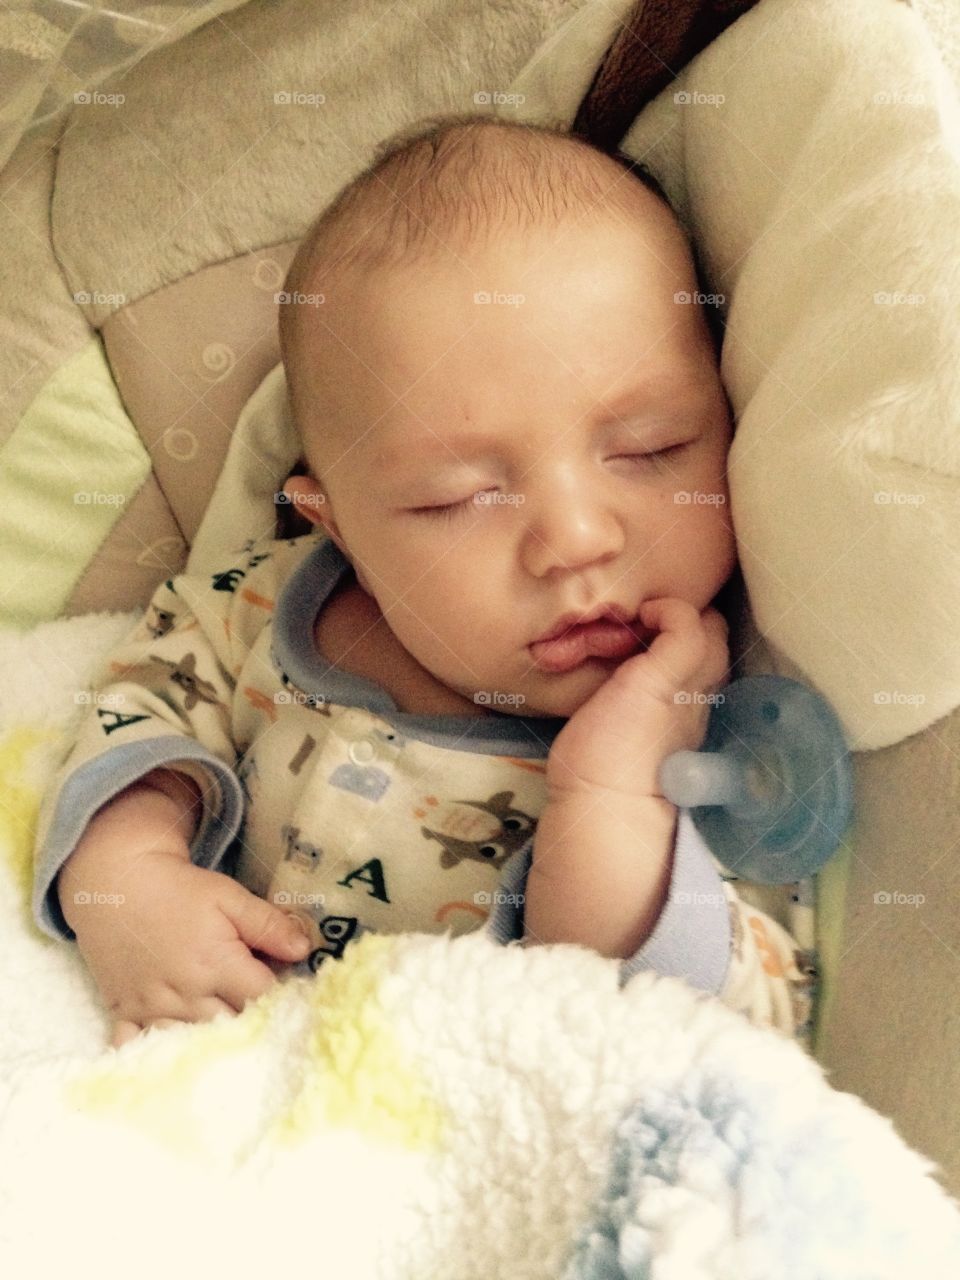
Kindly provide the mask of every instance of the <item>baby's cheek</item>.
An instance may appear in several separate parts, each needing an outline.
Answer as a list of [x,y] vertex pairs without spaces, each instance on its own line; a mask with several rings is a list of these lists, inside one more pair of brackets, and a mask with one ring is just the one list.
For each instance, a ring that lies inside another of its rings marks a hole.
[[721,560],[722,568],[721,572],[724,580],[732,573],[738,561],[738,552],[729,499],[721,506],[719,511],[721,526],[718,530],[718,554]]
[[459,630],[447,638],[449,647],[444,665],[448,669],[450,678],[448,682],[466,697],[472,698],[477,691],[506,688],[509,679],[510,663],[504,656],[505,634],[494,636],[485,631],[474,628]]
[[728,504],[702,501],[698,505],[690,504],[683,508],[682,525],[673,529],[675,540],[670,558],[673,566],[674,593],[682,595],[704,608],[732,573],[737,563],[736,542],[729,519]]
[[417,638],[418,651],[414,655],[434,676],[450,687],[463,693],[462,685],[469,684],[468,697],[479,686],[478,681],[488,669],[488,662],[483,661],[484,648],[468,621],[462,617],[438,616],[434,611],[429,614],[424,612]]
[[723,558],[728,558],[732,553],[735,557],[736,547],[729,496],[724,489],[716,494],[717,502],[710,507],[710,527],[708,531],[709,536],[716,539],[717,555]]

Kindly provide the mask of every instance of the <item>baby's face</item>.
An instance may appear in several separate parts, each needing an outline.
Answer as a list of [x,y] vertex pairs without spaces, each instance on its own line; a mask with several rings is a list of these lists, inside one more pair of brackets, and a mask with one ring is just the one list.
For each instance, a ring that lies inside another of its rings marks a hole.
[[736,565],[724,464],[733,428],[707,330],[697,307],[674,298],[697,288],[682,239],[666,215],[656,210],[632,227],[597,218],[588,228],[509,231],[487,249],[379,274],[348,306],[323,308],[325,350],[337,349],[336,372],[324,390],[324,420],[333,415],[322,449],[325,499],[318,515],[344,550],[399,641],[428,672],[464,698],[508,714],[570,717],[625,659],[591,658],[563,674],[539,668],[529,646],[555,627],[562,615],[620,604],[634,618],[645,599],[673,595],[705,609]]

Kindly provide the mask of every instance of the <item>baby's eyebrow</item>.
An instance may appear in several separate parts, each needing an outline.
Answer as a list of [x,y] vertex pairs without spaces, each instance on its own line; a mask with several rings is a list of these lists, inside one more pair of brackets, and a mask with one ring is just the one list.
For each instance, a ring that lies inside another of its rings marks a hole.
[[381,461],[398,466],[414,457],[418,462],[426,457],[435,457],[442,461],[448,458],[458,462],[467,457],[475,457],[494,451],[502,446],[503,437],[481,431],[470,431],[459,434],[451,440],[446,440],[434,433],[419,439],[399,442],[391,449],[380,455]]
[[[448,439],[432,434],[413,440],[399,441],[391,448],[383,450],[378,456],[380,464],[390,466],[400,466],[414,459],[418,462],[428,458],[437,461],[461,462],[501,450],[511,437],[473,430],[466,431]],[[595,419],[594,425],[597,429],[620,425],[640,435],[651,435],[665,424],[689,422],[692,410],[684,407],[671,406],[657,411],[615,413],[609,410],[602,418]]]

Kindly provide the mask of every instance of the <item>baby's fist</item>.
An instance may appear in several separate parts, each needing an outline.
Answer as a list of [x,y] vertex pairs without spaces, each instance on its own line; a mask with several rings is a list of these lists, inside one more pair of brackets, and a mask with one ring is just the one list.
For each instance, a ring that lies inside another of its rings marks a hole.
[[576,711],[555,740],[548,758],[546,780],[551,799],[576,793],[600,794],[607,792],[633,797],[662,796],[658,773],[663,760],[678,750],[698,750],[705,736],[711,703],[709,695],[727,682],[729,667],[726,620],[711,606],[700,613],[691,603],[677,598],[659,598],[645,602],[640,611],[640,621],[657,633],[647,650],[623,661],[594,695]]

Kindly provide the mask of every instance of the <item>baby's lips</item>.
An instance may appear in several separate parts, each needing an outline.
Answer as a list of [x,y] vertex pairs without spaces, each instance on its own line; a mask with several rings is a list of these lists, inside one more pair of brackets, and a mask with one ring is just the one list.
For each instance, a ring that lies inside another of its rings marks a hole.
[[550,640],[533,642],[529,647],[535,663],[542,670],[548,673],[559,674],[572,670],[583,662],[593,658],[620,661],[649,648],[646,636],[653,633],[637,619],[624,623],[605,618],[591,623],[574,626],[562,635]]

